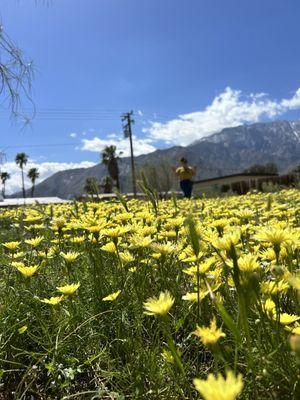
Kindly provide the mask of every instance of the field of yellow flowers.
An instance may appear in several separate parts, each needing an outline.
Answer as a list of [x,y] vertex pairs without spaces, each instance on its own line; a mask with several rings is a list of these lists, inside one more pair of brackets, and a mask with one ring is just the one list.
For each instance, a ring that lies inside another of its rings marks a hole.
[[271,194],[254,193],[239,197],[187,200],[123,200],[99,203],[72,203],[56,206],[32,206],[0,211],[0,292],[0,399],[201,399],[210,400],[257,399],[300,399],[300,274],[300,191],[290,189]]

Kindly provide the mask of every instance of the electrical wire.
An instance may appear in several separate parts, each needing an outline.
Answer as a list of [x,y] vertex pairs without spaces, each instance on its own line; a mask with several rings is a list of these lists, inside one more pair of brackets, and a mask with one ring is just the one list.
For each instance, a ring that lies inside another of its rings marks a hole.
[[41,144],[31,144],[13,145],[9,145],[2,149],[0,152],[3,152],[8,149],[19,148],[31,148],[52,147],[56,147],[71,146],[82,145],[82,142],[74,142],[72,143],[59,143]]
[[[34,110],[34,119],[50,119],[59,120],[70,119],[74,120],[78,119],[99,120],[119,120],[122,115],[122,109],[107,109],[93,108],[89,109],[73,108],[41,108]],[[164,122],[164,120],[179,118],[176,116],[172,115],[164,115],[156,113],[140,113],[136,112],[134,116],[134,120],[143,120],[147,119],[151,121],[160,121]],[[0,117],[7,117],[7,113],[2,110],[0,113]],[[33,111],[32,109],[24,108],[24,113]]]

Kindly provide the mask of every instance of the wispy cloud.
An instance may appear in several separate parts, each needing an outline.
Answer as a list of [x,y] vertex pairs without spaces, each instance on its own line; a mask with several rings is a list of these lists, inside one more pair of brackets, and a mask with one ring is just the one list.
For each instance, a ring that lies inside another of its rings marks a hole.
[[[111,133],[106,139],[100,139],[99,137],[95,137],[92,139],[82,139],[83,145],[81,149],[84,150],[96,152],[101,152],[106,146],[113,145],[117,146],[117,151],[122,153],[123,158],[130,155],[130,148],[129,139],[117,139],[115,135],[114,137]],[[156,148],[153,144],[153,140],[150,138],[141,139],[133,136],[134,146],[134,155],[139,156],[137,155],[146,154],[152,152],[156,150]]]
[[[39,183],[53,174],[59,171],[68,169],[81,168],[86,168],[95,165],[95,163],[87,161],[84,161],[76,163],[70,163],[48,162],[37,162],[31,161],[26,164],[26,166],[24,170],[26,175],[29,169],[35,167],[40,171],[40,176],[36,183]],[[10,194],[21,190],[21,175],[20,168],[13,162],[5,162],[1,167],[1,171],[5,171],[9,173],[11,177],[6,183],[6,193]],[[26,189],[32,186],[28,178],[26,177],[25,182]]]
[[142,130],[146,136],[156,140],[164,141],[169,144],[187,145],[197,139],[208,136],[221,130],[226,127],[232,127],[247,123],[254,123],[266,119],[271,119],[282,115],[288,111],[300,108],[300,87],[291,98],[278,100],[272,100],[264,93],[253,93],[249,95],[244,95],[241,91],[227,87],[224,91],[215,97],[211,103],[204,110],[180,115],[172,120],[165,122],[150,122],[150,126]]

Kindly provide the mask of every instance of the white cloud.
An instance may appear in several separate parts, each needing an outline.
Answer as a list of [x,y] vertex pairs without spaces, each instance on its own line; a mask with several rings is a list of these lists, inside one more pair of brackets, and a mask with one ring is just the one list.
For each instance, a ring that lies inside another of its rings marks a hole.
[[77,137],[77,133],[73,132],[75,133],[70,133],[69,137],[70,136],[72,138],[76,138]]
[[300,88],[298,88],[298,89],[295,93],[295,94],[292,98],[288,99],[283,99],[281,102],[281,104],[283,108],[288,110],[289,109],[293,110],[294,109],[300,108]]
[[[59,171],[68,169],[81,168],[86,168],[95,165],[95,163],[87,161],[84,161],[76,163],[70,163],[48,162],[40,162],[29,161],[26,165],[24,169],[26,176],[29,169],[35,167],[39,169],[40,175],[36,183],[39,183],[53,174]],[[10,179],[6,181],[6,193],[10,194],[21,190],[21,172],[19,167],[13,162],[5,162],[1,167],[1,172],[5,171],[9,173],[11,177]],[[25,181],[25,185],[26,189],[31,187],[31,181],[26,177]]]
[[208,136],[221,130],[226,127],[232,127],[247,123],[252,123],[260,121],[264,118],[271,119],[281,115],[290,110],[296,109],[300,108],[300,87],[291,98],[278,101],[269,99],[265,93],[257,93],[244,96],[241,91],[232,89],[228,86],[224,91],[214,98],[212,102],[203,110],[181,115],[172,120],[163,123],[157,122],[151,122],[149,127],[142,130],[149,137],[156,140],[162,140],[170,144],[188,145],[195,140]]
[[117,134],[115,133],[111,133],[107,135],[107,138],[112,139],[113,139],[117,138]]
[[[97,152],[101,152],[106,146],[113,145],[117,146],[117,151],[122,153],[122,157],[130,156],[130,148],[129,139],[125,138],[117,140],[115,137],[109,137],[106,139],[101,139],[95,136],[92,140],[86,139],[82,139],[83,145],[82,150],[85,150]],[[134,151],[134,155],[136,156],[149,153],[155,151],[156,149],[152,144],[153,140],[149,138],[141,139],[137,138],[133,135]]]

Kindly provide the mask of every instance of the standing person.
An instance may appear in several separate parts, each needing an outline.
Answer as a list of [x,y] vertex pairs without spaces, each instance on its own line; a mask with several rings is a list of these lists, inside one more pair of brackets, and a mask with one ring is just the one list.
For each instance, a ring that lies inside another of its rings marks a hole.
[[180,160],[180,166],[176,168],[177,167],[172,167],[173,172],[179,177],[181,190],[183,191],[185,199],[186,198],[191,198],[192,190],[193,186],[192,177],[195,175],[196,171],[196,167],[192,167],[188,165],[188,162],[186,158],[182,157]]

